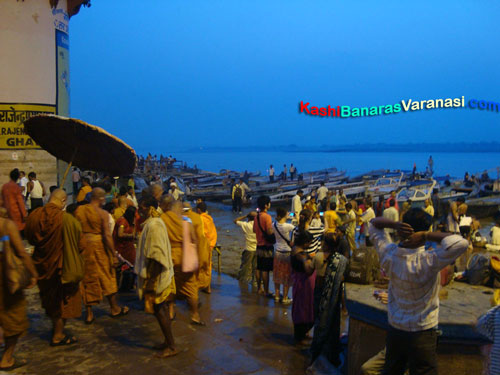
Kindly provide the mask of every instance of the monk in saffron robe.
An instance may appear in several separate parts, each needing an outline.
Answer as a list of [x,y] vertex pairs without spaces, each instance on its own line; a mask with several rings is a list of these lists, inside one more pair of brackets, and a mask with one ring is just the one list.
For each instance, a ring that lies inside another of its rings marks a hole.
[[167,229],[157,210],[158,204],[154,197],[145,195],[139,202],[139,213],[144,220],[144,227],[138,241],[135,271],[138,275],[137,290],[140,299],[144,298],[145,312],[154,313],[164,336],[164,342],[154,348],[161,350],[159,357],[168,357],[178,354],[171,328],[171,319],[169,315],[169,307],[172,303],[172,297],[176,291],[171,250]]
[[[161,208],[164,213],[160,217],[166,225],[171,247],[172,259],[174,267],[174,273],[176,289],[176,298],[186,298],[189,307],[191,318],[191,323],[197,325],[206,325],[201,320],[198,309],[198,283],[197,272],[182,272],[182,259],[183,229],[182,220],[183,206],[181,202],[175,200],[170,195],[163,198]],[[196,237],[193,230],[193,240],[196,241]],[[171,318],[173,317],[173,311],[170,310]]]
[[104,206],[106,193],[102,188],[93,188],[91,195],[91,200],[90,204],[79,206],[76,211],[75,215],[82,225],[83,236],[82,243],[83,252],[82,252],[85,264],[85,273],[81,285],[83,300],[86,306],[87,315],[85,320],[86,324],[91,324],[94,320],[92,306],[99,304],[105,295],[110,303],[111,317],[119,317],[125,315],[129,312],[129,307],[119,307],[116,300],[117,286],[116,274],[113,266],[118,263],[110,230],[108,219],[108,213],[100,207]]
[[[2,327],[5,343],[5,348],[0,363],[0,371],[9,371],[27,364],[27,361],[13,358],[13,355],[15,347],[19,337],[26,332],[29,326],[26,310],[27,305],[22,291],[19,291],[14,294],[10,294],[5,283],[3,257],[0,257],[0,326]],[[36,284],[38,275],[30,257],[26,252],[16,224],[12,221],[6,218],[0,217],[0,241],[6,243],[8,242],[13,252],[22,259],[25,265],[30,272],[32,277],[31,284],[28,288],[33,288]],[[3,202],[0,197],[0,206]]]
[[25,233],[28,240],[34,247],[33,259],[39,275],[38,284],[42,305],[53,324],[51,346],[70,345],[77,341],[75,337],[64,334],[64,328],[67,318],[77,318],[81,316],[81,296],[79,290],[79,283],[63,283],[63,259],[64,247],[72,247],[73,251],[79,252],[79,241],[81,233],[81,225],[72,215],[63,211],[66,204],[67,196],[63,190],[57,189],[52,193],[48,204],[33,211],[29,216],[26,223]]
[[[190,218],[193,225],[198,247],[199,269],[197,274],[198,280],[198,287],[201,288],[200,277],[200,270],[209,268],[209,259],[210,251],[208,242],[204,232],[204,227],[203,222],[201,216],[197,213],[192,211],[190,204],[184,201],[184,215]],[[203,276],[201,276],[202,280],[203,282]]]
[[10,172],[10,181],[4,184],[2,187],[1,193],[3,201],[3,206],[7,209],[8,215],[11,220],[15,222],[19,231],[21,231],[24,229],[25,225],[24,221],[27,215],[21,187],[15,182],[19,179],[20,173],[17,168]]
[[213,218],[207,213],[207,207],[205,202],[200,202],[197,206],[197,211],[200,215],[203,222],[204,233],[208,243],[208,264],[204,267],[200,267],[199,276],[200,288],[207,293],[211,293],[212,260],[212,255],[213,249],[216,245],[217,241],[217,233],[216,228],[214,224]]

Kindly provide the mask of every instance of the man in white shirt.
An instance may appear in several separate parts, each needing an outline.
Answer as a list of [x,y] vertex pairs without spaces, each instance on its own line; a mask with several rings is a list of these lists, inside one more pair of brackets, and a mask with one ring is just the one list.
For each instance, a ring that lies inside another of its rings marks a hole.
[[255,278],[256,264],[257,266],[256,250],[257,242],[256,235],[253,230],[254,220],[257,214],[254,210],[247,215],[239,217],[233,222],[241,228],[245,236],[245,248],[242,254],[240,269],[238,275],[238,280],[247,283],[254,282]]
[[321,186],[317,189],[317,202],[320,202],[324,200],[322,199],[325,199],[328,193],[328,188],[326,187],[324,182],[321,182]]
[[[382,216],[392,221],[399,221],[399,213],[397,209],[395,207],[395,200],[390,200],[389,203],[389,208],[386,208],[383,212]],[[385,230],[390,236],[393,242],[397,242],[397,231],[391,228],[386,228]]]
[[25,199],[26,199],[27,191],[27,185],[29,181],[27,177],[26,176],[24,171],[19,171],[20,175],[19,184],[22,190],[22,194],[24,198]]
[[[432,217],[419,208],[409,209],[403,218],[403,222],[397,222],[381,217],[372,220],[369,233],[379,255],[380,263],[389,276],[388,321],[390,326],[386,340],[386,356],[383,374],[402,374],[408,365],[411,374],[437,374],[437,358],[436,354],[439,308],[440,270],[453,263],[468,247],[468,241],[459,236],[448,233],[426,231],[432,223]],[[403,242],[395,245],[384,230],[386,228],[396,229]],[[426,251],[424,246],[427,241],[438,243],[437,249]]]
[[300,213],[302,210],[302,203],[301,201],[304,194],[302,190],[298,190],[296,194],[292,199],[292,203],[291,210],[294,216],[293,218],[293,222],[298,222]]
[[363,221],[364,225],[365,242],[366,246],[372,246],[372,243],[369,236],[369,230],[371,226],[371,225],[370,221],[376,217],[374,210],[373,211],[371,200],[367,200],[365,204],[366,208],[365,212],[362,214],[361,219]]
[[270,182],[274,182],[274,176],[275,172],[273,166],[274,165],[270,165],[269,172],[269,180]]

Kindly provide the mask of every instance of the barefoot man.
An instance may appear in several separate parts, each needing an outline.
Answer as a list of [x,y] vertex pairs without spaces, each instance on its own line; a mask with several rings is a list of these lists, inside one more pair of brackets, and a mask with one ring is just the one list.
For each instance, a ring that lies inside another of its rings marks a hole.
[[135,271],[138,275],[138,289],[139,299],[144,297],[145,311],[149,313],[154,313],[164,336],[164,342],[155,348],[162,350],[158,357],[169,357],[178,354],[171,329],[171,320],[169,314],[169,306],[176,291],[170,241],[165,224],[157,212],[157,201],[151,196],[144,196],[139,203],[139,213],[145,221],[143,229],[138,242]]
[[65,247],[72,247],[72,251],[79,254],[79,241],[81,234],[81,225],[72,215],[63,211],[66,205],[67,195],[62,189],[55,189],[51,195],[48,204],[35,210],[29,215],[26,223],[25,234],[30,243],[35,246],[33,260],[39,274],[38,285],[42,306],[53,323],[52,337],[50,345],[55,346],[69,345],[78,341],[72,335],[64,333],[64,328],[67,318],[77,318],[81,316],[81,296],[79,290],[79,282],[73,282],[63,283],[63,278],[71,275],[63,275],[63,255]]
[[[5,348],[0,363],[0,371],[9,371],[18,368],[27,364],[26,360],[13,357],[14,350],[19,337],[28,330],[29,324],[26,312],[26,308],[27,304],[22,291],[19,291],[14,294],[9,293],[5,284],[4,269],[4,259],[3,255],[0,259],[0,325],[2,329],[5,342]],[[23,260],[24,264],[31,274],[31,285],[27,287],[32,289],[36,284],[38,275],[30,257],[26,252],[17,226],[15,222],[0,216],[0,240],[4,249],[8,245],[14,253]],[[3,200],[0,196],[0,206],[3,206]]]
[[76,211],[75,215],[82,225],[83,237],[82,244],[83,252],[82,252],[85,264],[85,273],[82,283],[82,292],[87,314],[85,324],[92,324],[94,320],[94,316],[92,310],[92,306],[99,304],[105,295],[109,301],[111,312],[111,317],[116,318],[125,315],[129,312],[129,307],[119,307],[116,299],[117,287],[116,275],[113,266],[117,262],[115,249],[110,231],[107,212],[100,207],[104,206],[106,193],[102,188],[93,188],[91,195],[91,201],[88,205],[79,206]]

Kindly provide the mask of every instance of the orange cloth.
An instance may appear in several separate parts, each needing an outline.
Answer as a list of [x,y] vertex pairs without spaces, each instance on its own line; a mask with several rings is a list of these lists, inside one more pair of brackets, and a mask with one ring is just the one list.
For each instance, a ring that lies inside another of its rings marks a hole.
[[123,217],[124,213],[125,213],[125,209],[121,207],[116,207],[113,214],[113,218],[115,219],[116,222],[119,218]]
[[86,185],[87,186],[82,186],[78,193],[76,200],[77,202],[81,202],[85,200],[85,196],[92,191],[92,188],[90,186]]
[[[28,330],[29,324],[27,316],[27,304],[22,290],[13,295],[9,293],[5,281],[3,260],[3,256],[0,256],[0,325],[2,328],[4,337],[9,337],[25,333]],[[1,224],[0,227],[0,237],[8,233],[2,232],[5,221],[4,219],[0,219]]]
[[204,228],[204,232],[205,236],[207,239],[210,247],[212,248],[216,246],[217,240],[217,233],[215,225],[212,217],[207,213],[203,213],[200,215],[203,222]]
[[83,235],[82,246],[83,250],[82,254],[85,262],[85,274],[81,284],[82,286],[82,297],[86,305],[93,305],[97,304],[106,296],[111,295],[117,292],[117,286],[115,270],[112,266],[113,253],[106,249],[103,240],[103,236],[110,236],[108,222],[108,213],[100,208],[97,208],[90,204],[87,205],[79,206],[75,214],[82,226]]
[[76,318],[81,316],[81,297],[79,291],[79,284],[62,284],[61,278],[62,272],[64,243],[63,238],[63,227],[64,225],[63,216],[68,214],[64,213],[62,209],[53,203],[48,204],[33,211],[29,216],[26,223],[25,233],[28,240],[35,247],[33,255],[33,260],[39,275],[38,285],[42,306],[45,310],[47,315],[52,318]]
[[183,231],[182,222],[178,215],[170,211],[167,211],[160,216],[167,228],[168,235],[171,246],[172,261],[174,266],[174,275],[176,291],[176,296],[178,297],[182,296],[192,299],[198,299],[198,288],[199,290],[197,274],[192,272],[188,273],[182,272],[182,251]]
[[25,225],[23,220],[27,215],[21,187],[11,180],[7,183],[2,186],[2,197],[4,202],[4,206],[7,210],[10,219],[14,221],[20,231],[24,229]]
[[204,267],[200,267],[198,278],[199,280],[200,288],[209,288],[211,283],[212,269],[212,257],[213,249],[217,242],[217,232],[214,223],[213,219],[207,212],[200,214],[202,221],[203,225],[203,229],[205,237],[208,243],[208,263]]
[[325,226],[328,225],[328,229],[325,231],[328,233],[332,233],[336,231],[337,226],[341,226],[342,222],[340,218],[336,212],[332,210],[329,210],[325,211],[324,216]]
[[[196,213],[189,209],[185,214],[191,219],[194,229],[197,241],[198,252],[199,262],[199,267],[201,271],[209,267],[211,250],[210,250],[209,245],[204,233],[204,228],[202,219],[200,215]],[[204,286],[199,285],[202,289]],[[198,270],[198,278],[200,272]]]

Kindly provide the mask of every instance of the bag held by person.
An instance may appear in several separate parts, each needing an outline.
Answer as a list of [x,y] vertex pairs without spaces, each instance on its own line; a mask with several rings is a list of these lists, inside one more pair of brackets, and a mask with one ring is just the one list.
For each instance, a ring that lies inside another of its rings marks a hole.
[[199,264],[198,253],[196,245],[192,242],[191,237],[190,225],[191,221],[186,217],[184,217],[182,223],[183,228],[182,257],[182,272],[194,272],[198,270]]
[[2,245],[3,261],[5,280],[7,285],[7,289],[10,294],[14,294],[30,285],[31,275],[24,263],[23,260],[16,255],[10,244],[9,236],[2,236]]
[[270,234],[269,234],[265,231],[263,229],[260,222],[260,213],[258,213],[256,218],[258,226],[262,233],[264,238],[266,241],[267,242],[273,245],[276,243],[276,237],[274,233]]

